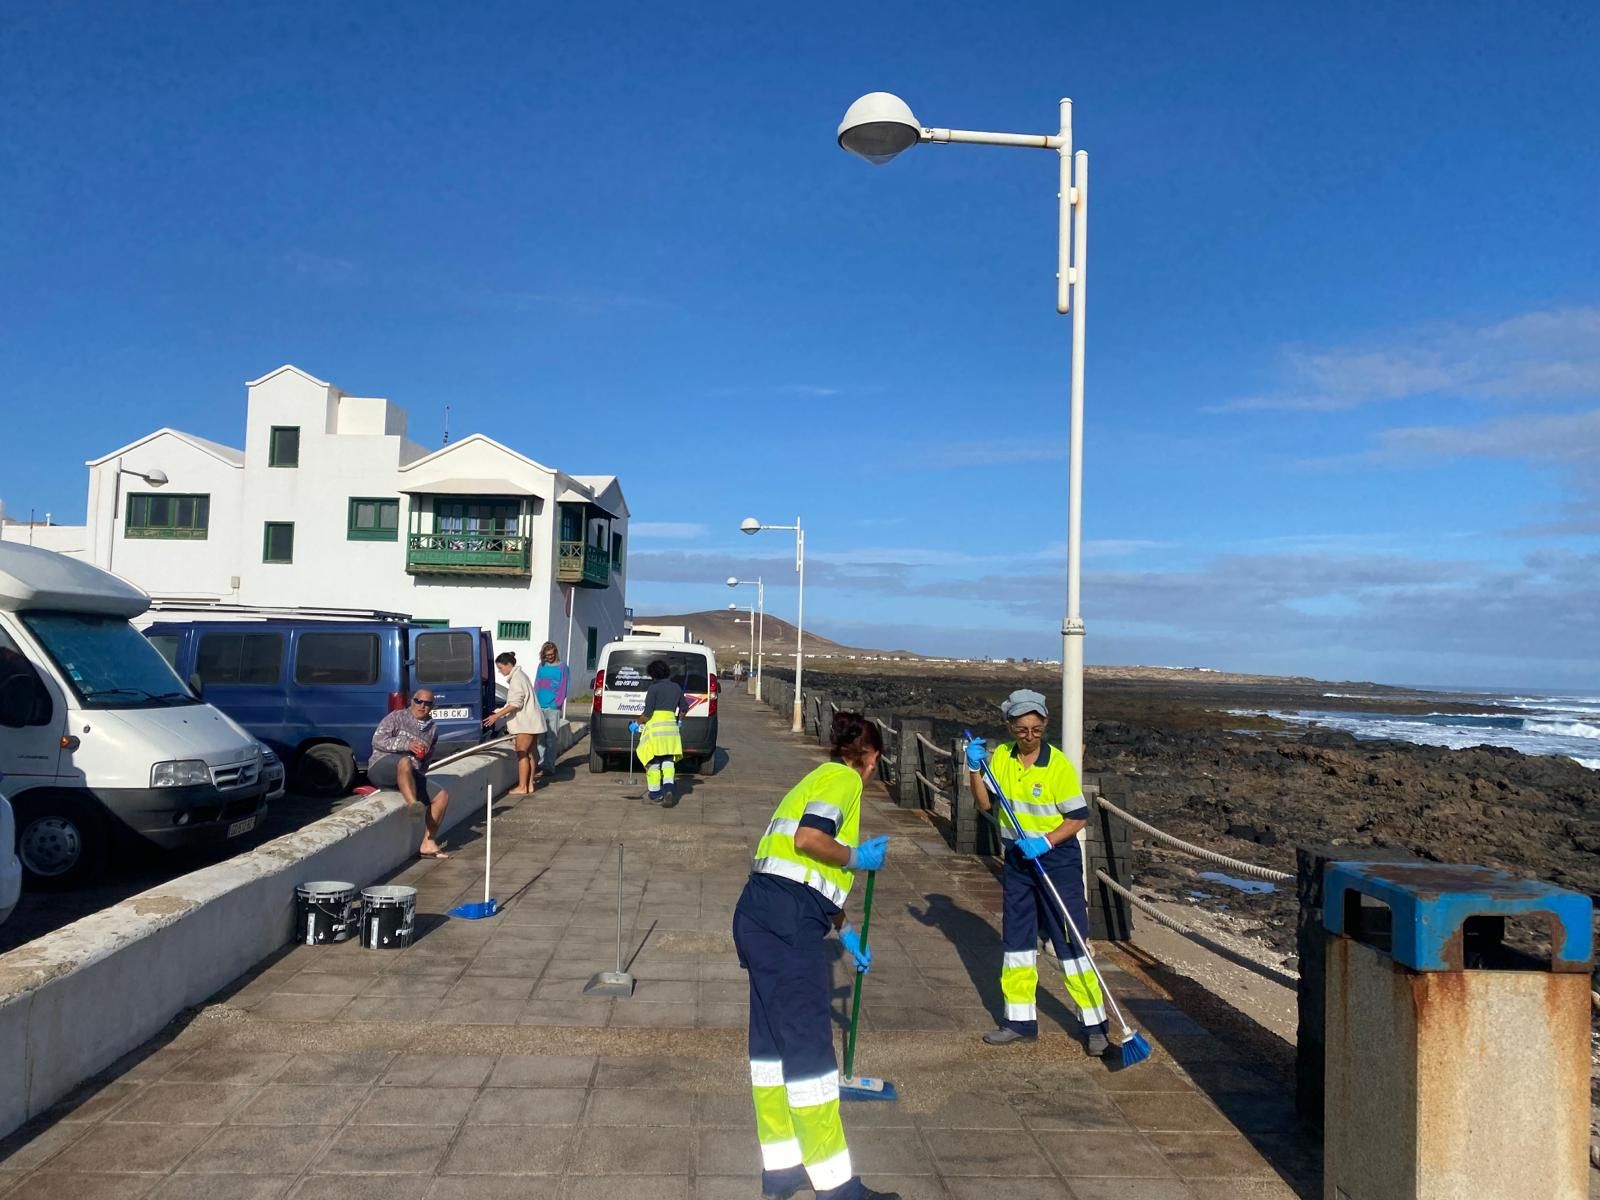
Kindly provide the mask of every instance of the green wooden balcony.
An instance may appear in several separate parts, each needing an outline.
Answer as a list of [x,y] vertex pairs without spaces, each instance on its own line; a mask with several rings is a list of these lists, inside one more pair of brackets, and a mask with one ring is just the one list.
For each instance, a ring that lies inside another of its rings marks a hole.
[[575,541],[560,541],[558,547],[557,582],[585,587],[602,588],[609,586],[610,561],[607,551],[597,546]]
[[409,574],[492,575],[525,577],[531,575],[530,539],[524,536],[470,533],[409,534],[406,567]]

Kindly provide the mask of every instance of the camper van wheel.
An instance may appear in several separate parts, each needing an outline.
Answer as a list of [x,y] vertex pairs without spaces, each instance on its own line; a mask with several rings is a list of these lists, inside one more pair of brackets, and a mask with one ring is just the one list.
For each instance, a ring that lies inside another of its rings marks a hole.
[[105,862],[109,835],[105,821],[95,807],[72,795],[49,795],[20,797],[14,804],[17,834],[17,852],[29,887],[41,890],[69,889],[92,881],[100,874]]
[[589,754],[589,773],[604,773],[607,769],[604,755],[594,747],[591,739],[591,748]]
[[320,743],[309,747],[302,752],[296,764],[295,777],[296,790],[315,798],[336,798],[347,795],[355,779],[355,763],[352,751],[346,746],[335,743]]

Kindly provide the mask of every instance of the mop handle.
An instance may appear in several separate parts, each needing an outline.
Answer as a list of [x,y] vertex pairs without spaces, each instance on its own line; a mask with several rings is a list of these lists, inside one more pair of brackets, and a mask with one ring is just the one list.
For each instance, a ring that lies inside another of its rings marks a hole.
[[[844,1064],[844,1075],[848,1077],[853,1076],[853,1067],[863,976],[863,972],[857,971],[855,976],[850,1023],[846,1045]],[[876,874],[876,870],[868,871],[861,930],[861,940],[864,948],[868,947],[868,936],[873,892]]]
[[[1085,939],[1077,928],[1064,902],[1041,862],[1037,859],[1030,860],[1051,896],[1073,938],[1100,984],[1103,995],[1124,1030],[1130,1028],[1102,975]],[[1009,800],[995,778],[987,759],[983,765],[982,772],[985,783],[997,797],[1005,814],[1020,837],[1025,835]]]
[[494,798],[493,793],[493,785],[492,781],[486,785],[486,849],[485,872],[485,889],[484,904],[488,904],[490,900],[491,887],[490,876],[492,857],[492,818]]

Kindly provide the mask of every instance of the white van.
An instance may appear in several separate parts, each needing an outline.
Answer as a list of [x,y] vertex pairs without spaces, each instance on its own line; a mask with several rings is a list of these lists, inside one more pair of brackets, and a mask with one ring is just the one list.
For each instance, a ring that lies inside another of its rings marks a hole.
[[706,645],[685,640],[667,640],[652,633],[631,634],[602,648],[593,685],[593,708],[589,733],[589,771],[602,773],[613,759],[625,763],[633,742],[628,726],[641,717],[646,689],[652,681],[647,674],[650,663],[659,659],[667,664],[670,679],[682,686],[691,706],[681,723],[682,769],[693,771],[714,763],[718,732],[717,702],[720,689],[714,652]]
[[[20,898],[22,882],[22,869],[14,851],[15,835],[13,812],[4,792],[0,789],[0,924],[4,923],[14,910]],[[4,779],[0,778],[0,788]]]
[[263,761],[257,741],[178,678],[156,648],[128,622],[148,608],[149,596],[114,575],[64,555],[20,544],[0,543],[0,767],[15,816],[17,853],[31,886],[73,886],[95,877],[117,837],[134,835],[166,848],[225,840],[249,832],[266,811]]

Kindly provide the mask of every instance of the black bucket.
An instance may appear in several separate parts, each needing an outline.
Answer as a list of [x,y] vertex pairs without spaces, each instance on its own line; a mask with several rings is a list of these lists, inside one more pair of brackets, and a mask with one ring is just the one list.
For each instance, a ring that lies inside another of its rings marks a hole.
[[315,945],[342,942],[353,936],[357,927],[357,890],[353,884],[333,881],[318,881],[301,884],[296,889],[296,939],[306,945]]
[[388,885],[365,888],[361,893],[363,910],[362,923],[362,945],[368,949],[404,948],[412,943],[417,893],[414,887]]

